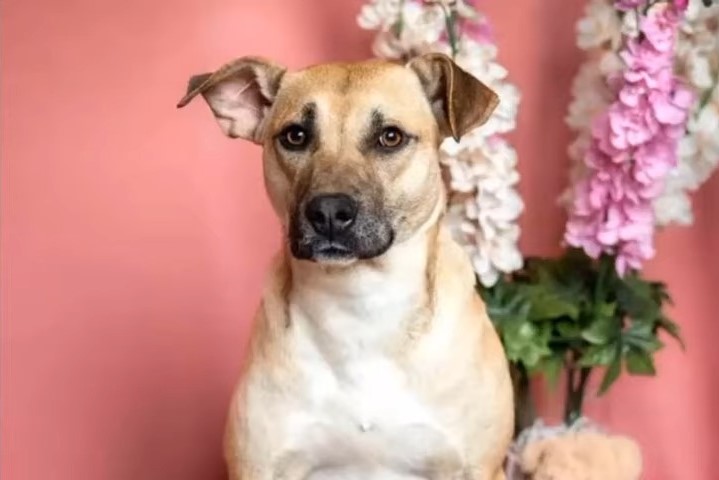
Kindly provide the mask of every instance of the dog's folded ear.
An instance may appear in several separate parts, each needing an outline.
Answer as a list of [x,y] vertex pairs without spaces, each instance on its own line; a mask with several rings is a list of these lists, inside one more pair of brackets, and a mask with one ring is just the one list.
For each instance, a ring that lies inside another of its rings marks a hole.
[[413,69],[419,78],[438,122],[441,134],[445,137],[451,136],[459,142],[460,137],[472,129],[486,122],[500,101],[497,94],[486,85],[456,65],[450,58],[443,54],[432,53],[420,56],[409,61],[408,66]]
[[186,94],[177,105],[178,109],[184,106],[200,93],[206,100],[224,133],[233,138],[243,138],[258,143],[262,143],[262,122],[273,102],[286,69],[259,57],[243,57],[228,63],[213,73],[197,75],[190,78]]

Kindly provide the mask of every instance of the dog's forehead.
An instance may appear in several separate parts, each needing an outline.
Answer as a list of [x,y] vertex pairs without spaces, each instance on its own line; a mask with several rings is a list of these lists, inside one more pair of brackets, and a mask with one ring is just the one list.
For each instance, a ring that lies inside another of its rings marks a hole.
[[288,73],[284,78],[277,99],[279,117],[292,115],[309,104],[319,104],[328,109],[344,109],[350,106],[356,109],[392,108],[400,116],[403,110],[414,109],[422,105],[423,91],[419,80],[413,71],[401,64],[378,60],[372,60],[364,62],[323,64]]

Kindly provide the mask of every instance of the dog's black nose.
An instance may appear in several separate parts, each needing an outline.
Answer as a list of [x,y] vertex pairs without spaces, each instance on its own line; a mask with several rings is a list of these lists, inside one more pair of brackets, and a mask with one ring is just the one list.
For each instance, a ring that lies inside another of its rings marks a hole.
[[358,212],[357,202],[349,196],[345,194],[323,194],[315,197],[308,203],[304,214],[316,232],[319,234],[327,236],[340,233],[347,230],[354,222]]

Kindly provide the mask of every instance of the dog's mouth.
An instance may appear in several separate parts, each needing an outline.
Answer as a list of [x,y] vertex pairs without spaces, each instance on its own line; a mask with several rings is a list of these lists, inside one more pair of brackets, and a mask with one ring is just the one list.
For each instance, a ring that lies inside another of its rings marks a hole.
[[335,240],[331,241],[323,238],[302,239],[294,238],[290,238],[290,244],[292,253],[295,258],[312,261],[320,263],[337,263],[344,264],[351,263],[356,260],[364,260],[377,257],[385,253],[393,244],[394,234],[390,233],[389,235],[382,239],[375,242],[364,244],[357,244],[360,242],[355,241],[347,243]]
[[356,260],[357,258],[356,254],[347,246],[341,243],[334,241],[327,241],[326,244],[316,246],[310,259],[317,262],[330,263],[347,263]]
[[334,235],[329,238],[314,231],[302,221],[294,222],[290,230],[288,239],[293,256],[298,259],[331,264],[348,264],[358,260],[370,259],[382,255],[390,248],[394,241],[394,230],[384,222],[378,222],[374,220],[361,220],[354,229],[341,235]]
[[355,248],[342,241],[335,240],[331,240],[318,236],[314,236],[309,237],[299,238],[295,237],[290,239],[292,253],[296,258],[301,259],[324,263],[346,263],[357,259],[358,255]]

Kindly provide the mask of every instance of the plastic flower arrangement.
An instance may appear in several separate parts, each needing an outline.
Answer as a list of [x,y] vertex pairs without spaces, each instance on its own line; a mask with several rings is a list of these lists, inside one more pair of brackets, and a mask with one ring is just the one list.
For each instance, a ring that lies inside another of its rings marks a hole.
[[530,376],[540,374],[555,384],[563,371],[566,375],[565,422],[569,426],[581,418],[589,378],[597,371],[603,372],[598,393],[604,394],[624,371],[637,375],[655,375],[654,356],[663,345],[659,335],[664,332],[681,342],[678,326],[663,313],[670,298],[664,283],[647,280],[640,274],[643,263],[654,255],[653,243],[657,221],[655,202],[662,198],[669,178],[682,162],[680,144],[686,138],[692,113],[697,110],[696,89],[675,73],[677,42],[681,34],[686,2],[632,0],[590,1],[586,17],[578,23],[579,45],[595,51],[580,71],[573,87],[576,98],[569,110],[567,122],[579,135],[568,151],[577,162],[571,176],[571,186],[562,198],[568,207],[564,254],[555,259],[527,258],[523,268],[491,287],[479,289],[499,330],[513,369],[517,399],[517,432],[534,424],[534,410],[529,388]]
[[[675,4],[656,4],[639,17],[639,28],[636,36],[628,36],[619,55],[626,67],[608,80],[615,101],[592,122],[589,146],[584,154],[585,174],[574,187],[574,199],[570,209],[565,238],[569,245],[582,248],[590,257],[596,258],[603,252],[616,256],[616,267],[620,275],[630,269],[639,269],[644,261],[653,256],[654,217],[653,202],[663,190],[666,176],[677,164],[678,142],[686,130],[686,124],[694,99],[692,92],[674,76],[674,47],[681,13]],[[616,4],[620,11],[637,7],[636,1],[622,0]]]

